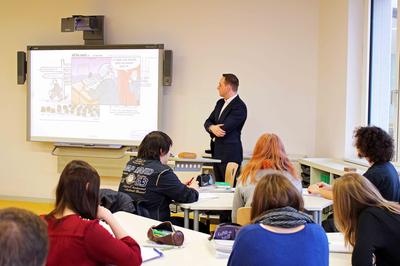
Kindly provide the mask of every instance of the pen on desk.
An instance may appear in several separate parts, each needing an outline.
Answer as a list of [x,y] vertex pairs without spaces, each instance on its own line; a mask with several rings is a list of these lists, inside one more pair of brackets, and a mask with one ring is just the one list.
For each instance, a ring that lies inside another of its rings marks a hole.
[[158,250],[157,248],[153,248],[153,249],[159,256],[163,256],[163,253]]
[[187,184],[187,186],[190,186],[194,179],[194,177],[192,177]]
[[178,249],[182,247],[180,246],[169,245],[163,244],[149,244],[151,243],[142,245],[144,247],[157,248],[163,250]]

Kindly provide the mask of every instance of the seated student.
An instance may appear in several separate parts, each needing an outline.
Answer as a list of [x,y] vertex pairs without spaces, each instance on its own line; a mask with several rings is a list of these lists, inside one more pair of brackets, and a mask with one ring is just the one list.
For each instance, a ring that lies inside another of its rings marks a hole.
[[123,172],[119,188],[119,191],[129,194],[132,199],[136,200],[140,199],[145,201],[145,206],[149,211],[151,218],[161,221],[171,220],[169,205],[174,201],[184,203],[189,203],[197,201],[199,196],[198,192],[195,188],[196,182],[191,183],[192,188],[181,182],[171,168],[167,164],[169,158],[172,141],[168,135],[160,131],[153,131],[146,135],[139,147],[137,158],[131,159],[127,164]]
[[383,198],[374,185],[366,178],[356,173],[347,173],[336,181],[333,187],[334,211],[335,222],[338,229],[344,233],[345,241],[353,246],[352,263],[353,266],[375,265],[380,266],[386,266],[400,265],[400,254],[399,250],[400,236],[400,205],[396,202],[390,202]]
[[245,166],[238,180],[233,201],[232,218],[232,222],[236,222],[237,209],[246,206],[250,208],[255,187],[260,178],[264,176],[268,171],[275,170],[282,171],[298,190],[301,192],[302,188],[301,177],[298,176],[294,167],[288,158],[283,144],[279,137],[274,134],[266,133],[261,135],[256,144],[253,151],[252,157]]
[[[371,126],[357,128],[354,133],[355,144],[359,157],[367,160],[371,166],[363,175],[374,185],[386,200],[398,202],[400,201],[400,185],[398,173],[390,161],[392,159],[394,152],[394,146],[392,137],[379,127]],[[310,193],[321,194],[324,198],[332,199],[332,188],[330,185],[320,182],[309,187],[308,189]]]
[[288,266],[302,265],[313,266],[328,266],[328,241],[325,233],[321,227],[313,222],[309,216],[301,211],[303,208],[303,200],[301,195],[284,174],[278,173],[270,173],[261,178],[256,187],[253,198],[251,214],[252,224],[242,228],[236,238],[228,263],[228,265],[239,265],[256,266],[260,265],[279,266],[283,265]]
[[48,251],[48,240],[47,227],[41,218],[29,211],[15,208],[6,208],[0,210],[0,265],[5,266],[39,266],[44,265]]
[[[97,171],[84,161],[75,160],[68,163],[61,174],[60,178],[56,191],[56,205],[54,210],[43,218],[48,222],[48,232],[50,244],[49,254],[47,260],[47,265],[107,265],[111,264],[118,265],[140,265],[142,261],[140,248],[136,241],[132,239],[118,223],[109,210],[99,206],[99,192],[100,180]],[[99,219],[104,220],[110,227],[115,236],[112,236],[104,227],[99,224]]]

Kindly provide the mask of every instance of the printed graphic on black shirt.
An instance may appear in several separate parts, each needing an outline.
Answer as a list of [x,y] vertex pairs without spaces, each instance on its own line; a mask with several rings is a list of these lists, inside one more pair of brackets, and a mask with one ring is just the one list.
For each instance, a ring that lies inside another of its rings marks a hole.
[[122,188],[127,192],[142,194],[146,194],[146,188],[149,181],[150,176],[154,173],[154,169],[148,168],[142,166],[136,167],[133,165],[127,165],[125,169],[124,170],[123,175],[121,181]]

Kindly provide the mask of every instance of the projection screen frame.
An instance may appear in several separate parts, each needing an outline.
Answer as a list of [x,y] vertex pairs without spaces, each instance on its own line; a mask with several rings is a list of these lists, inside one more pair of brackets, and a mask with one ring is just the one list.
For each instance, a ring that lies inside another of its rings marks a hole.
[[163,62],[164,44],[120,44],[116,45],[33,45],[27,46],[27,86],[28,90],[27,97],[27,141],[38,142],[51,142],[56,143],[61,146],[64,142],[68,147],[71,143],[74,146],[82,145],[82,147],[96,147],[96,145],[103,147],[109,146],[114,149],[116,145],[127,146],[138,146],[142,140],[133,141],[129,140],[93,139],[87,138],[68,138],[46,137],[37,137],[32,138],[31,129],[32,124],[31,117],[31,64],[31,51],[38,50],[84,50],[107,49],[155,49],[159,50],[158,55],[158,99],[157,130],[160,130],[161,124],[162,108],[163,108],[162,104],[163,72]]

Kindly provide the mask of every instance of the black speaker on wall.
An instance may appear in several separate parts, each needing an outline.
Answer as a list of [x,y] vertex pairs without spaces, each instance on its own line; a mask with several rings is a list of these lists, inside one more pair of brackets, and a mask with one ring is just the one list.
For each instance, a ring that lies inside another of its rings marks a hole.
[[172,50],[164,50],[163,72],[163,85],[166,86],[171,86],[172,82],[172,77],[173,59],[173,55]]
[[27,66],[26,59],[26,53],[22,51],[17,51],[17,84],[24,84],[26,79]]

